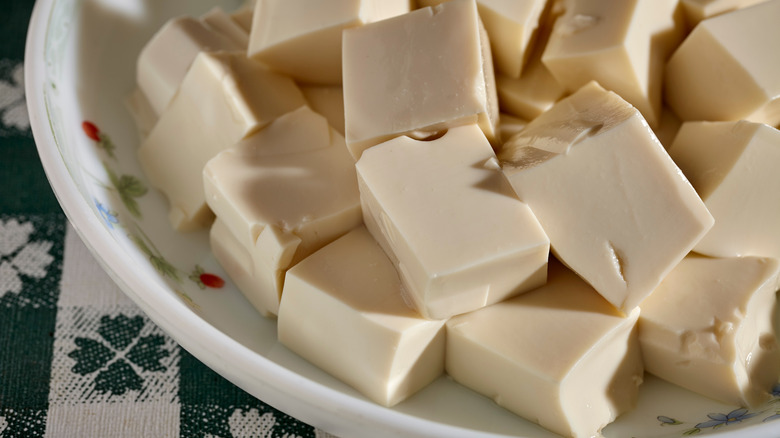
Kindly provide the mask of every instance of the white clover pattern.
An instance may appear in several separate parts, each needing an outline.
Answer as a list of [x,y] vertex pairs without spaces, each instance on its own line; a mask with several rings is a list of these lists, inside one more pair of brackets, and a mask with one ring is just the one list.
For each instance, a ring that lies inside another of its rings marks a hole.
[[[12,68],[9,80],[0,80],[0,121],[4,127],[12,127],[24,131],[30,128],[30,124],[25,97],[24,86],[24,77],[23,64],[19,63]],[[6,130],[0,129],[0,136]]]
[[20,293],[23,286],[22,276],[38,279],[45,277],[49,266],[55,259],[49,252],[54,244],[49,241],[40,241],[30,242],[30,236],[35,229],[30,222],[19,223],[16,219],[11,219],[6,222],[0,221],[0,298],[9,293]]

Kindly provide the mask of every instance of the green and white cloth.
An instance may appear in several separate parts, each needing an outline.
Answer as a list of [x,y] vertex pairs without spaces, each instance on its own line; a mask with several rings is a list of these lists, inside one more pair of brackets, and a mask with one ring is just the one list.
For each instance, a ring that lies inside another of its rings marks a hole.
[[280,412],[229,383],[181,348],[126,298],[91,256],[63,215],[42,169],[31,133],[24,96],[23,61],[25,35],[34,0],[5,1],[0,18],[0,437],[324,437],[328,435]]

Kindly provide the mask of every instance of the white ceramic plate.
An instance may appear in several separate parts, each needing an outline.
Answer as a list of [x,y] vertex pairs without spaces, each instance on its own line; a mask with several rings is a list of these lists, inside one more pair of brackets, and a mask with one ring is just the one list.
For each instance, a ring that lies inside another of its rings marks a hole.
[[[230,282],[217,289],[208,274],[228,279],[210,254],[206,233],[178,234],[169,227],[165,199],[153,190],[146,191],[147,182],[135,159],[138,136],[122,101],[133,88],[135,59],[144,43],[168,17],[186,13],[199,15],[216,3],[230,10],[238,5],[233,0],[38,0],[31,22],[26,55],[26,86],[32,126],[43,165],[60,203],[79,234],[119,286],[158,324],[201,361],[253,395],[306,422],[343,437],[499,437],[551,437],[556,436],[505,411],[488,400],[443,377],[394,409],[382,408],[277,344],[275,323],[258,315]],[[692,434],[750,437],[780,437],[780,422],[770,422],[780,415],[780,388],[774,401],[761,408],[747,411],[708,400],[648,376],[642,388],[638,407],[603,431],[606,437],[679,437]]]

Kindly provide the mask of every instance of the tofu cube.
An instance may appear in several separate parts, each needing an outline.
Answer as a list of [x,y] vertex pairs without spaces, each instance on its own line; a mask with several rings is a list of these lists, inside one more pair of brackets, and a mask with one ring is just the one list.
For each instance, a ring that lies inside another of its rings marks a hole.
[[780,179],[776,165],[780,160],[780,131],[767,125],[743,121],[735,122],[687,122],[683,124],[669,152],[696,189],[715,219],[715,224],[695,247],[695,252],[718,257],[727,257],[751,255],[780,258],[780,205],[777,201],[777,195],[780,191]]
[[213,8],[201,17],[201,21],[213,31],[222,35],[230,39],[243,51],[247,50],[249,38],[249,32],[245,29],[221,8],[217,6]]
[[424,317],[434,319],[444,319],[460,313],[469,312],[539,286],[545,282],[549,242],[540,225],[528,207],[517,199],[501,173],[490,145],[478,126],[474,124],[451,129],[441,138],[429,141],[419,141],[405,136],[394,139],[367,150],[356,165],[364,220],[365,224],[396,266],[410,300]]
[[381,20],[409,12],[409,0],[333,0],[321,3],[304,0],[263,0],[256,3],[247,55],[261,61],[273,69],[291,76],[298,81],[321,84],[340,84],[342,80],[342,30]]
[[281,343],[322,369],[352,386],[372,400],[384,406],[395,405],[427,385],[443,373],[445,340],[444,321],[426,320],[407,305],[402,297],[403,288],[393,265],[366,229],[360,226],[312,255],[288,271],[278,319],[278,336]]
[[564,0],[565,13],[557,20],[542,58],[543,62],[558,82],[571,92],[576,90],[591,81],[596,81],[609,90],[614,91],[641,111],[650,126],[657,126],[662,107],[662,86],[664,74],[664,63],[683,38],[684,24],[678,9],[678,0],[628,0],[617,2],[607,2],[600,0]]
[[719,15],[767,1],[768,0],[680,0],[680,4],[685,14],[689,27],[693,28],[704,20]]
[[185,16],[172,19],[163,26],[142,49],[137,62],[136,78],[139,90],[148,100],[154,112],[154,118],[159,117],[170,103],[189,69],[198,54],[203,51],[241,51],[242,47],[226,36],[213,30],[200,20]]
[[347,143],[353,156],[357,160],[364,150],[394,137],[414,132],[424,132],[432,134],[450,127],[477,123],[490,141],[497,139],[498,108],[489,42],[480,22],[475,0],[453,0],[435,7],[419,9],[405,15],[345,31],[343,46],[345,125]]
[[[244,260],[243,265],[251,267],[253,279],[242,290],[263,314],[277,314],[285,270],[363,222],[353,160],[348,153],[343,139],[328,123],[326,119],[304,106],[297,110],[281,116],[264,129],[222,152],[207,163],[203,171],[203,183],[209,206],[232,235],[249,254],[249,261],[244,254],[232,257]],[[216,256],[219,261],[227,259]]]
[[757,407],[771,398],[769,392],[780,376],[780,354],[773,324],[780,263],[775,259],[751,257],[729,258],[709,258],[691,255],[687,257],[668,275],[657,289],[643,302],[639,325],[639,339],[647,371],[661,378],[703,395],[737,406]]
[[454,317],[447,322],[447,339],[445,369],[456,381],[492,399],[501,406],[558,434],[568,437],[588,438],[600,436],[600,430],[620,414],[634,407],[643,377],[643,368],[636,330],[639,308],[635,309],[624,316],[574,273],[551,259],[547,284],[538,289],[474,312]]
[[185,231],[209,226],[213,217],[207,206],[203,190],[202,171],[207,162],[221,151],[234,145],[243,138],[259,130],[279,116],[306,104],[299,89],[291,79],[269,71],[263,66],[239,53],[203,52],[195,60],[174,99],[140,147],[138,153],[141,164],[151,183],[166,195],[170,203],[170,221],[176,230]]
[[306,85],[301,85],[300,88],[308,104],[313,110],[326,118],[332,127],[336,129],[343,137],[344,134],[344,108],[343,91],[342,87],[338,86]]
[[780,0],[773,0],[718,16],[701,22],[691,33],[674,53],[666,65],[665,92],[667,103],[684,121],[734,121],[742,119],[774,126],[780,125],[780,76],[777,72],[780,68],[780,53],[776,46],[776,41],[780,40],[780,28],[777,24],[777,19],[780,15]]
[[581,276],[614,306],[626,312],[637,306],[712,227],[713,219],[702,201],[649,128],[641,114],[617,95],[591,83],[556,104],[548,111],[529,123],[523,131],[505,143],[499,157],[504,173],[521,200],[529,205],[550,239],[552,251],[565,264]]

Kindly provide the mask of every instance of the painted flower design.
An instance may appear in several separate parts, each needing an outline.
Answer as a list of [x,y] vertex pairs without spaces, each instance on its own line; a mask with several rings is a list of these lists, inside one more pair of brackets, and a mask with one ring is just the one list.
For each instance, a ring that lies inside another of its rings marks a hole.
[[200,265],[196,265],[194,269],[190,274],[188,278],[192,281],[197,284],[200,289],[204,289],[209,288],[218,289],[223,287],[225,283],[224,279],[218,275],[206,272]]
[[142,391],[144,380],[140,372],[164,372],[167,368],[160,362],[172,353],[163,348],[166,339],[161,335],[139,336],[146,323],[142,316],[129,317],[123,314],[113,317],[106,315],[101,318],[98,330],[99,339],[76,337],[74,341],[76,348],[67,355],[76,361],[71,371],[83,376],[94,375],[94,389],[101,393],[109,393],[113,395],[122,395],[129,391]]
[[[19,63],[12,69],[9,77],[5,80],[0,80],[0,119],[4,127],[13,128],[23,131],[29,129],[30,125],[25,98],[24,85],[24,77],[23,64]],[[6,130],[0,128],[0,135]]]
[[48,241],[30,241],[30,236],[34,231],[33,225],[29,222],[20,223],[13,218],[5,222],[0,220],[0,298],[9,293],[18,293],[22,291],[24,277],[39,279],[46,277],[48,266],[53,262],[54,258],[49,252],[54,244]]
[[658,416],[657,418],[661,424],[661,426],[672,425],[678,425],[683,423],[673,418],[666,416]]
[[738,423],[758,415],[758,413],[751,413],[745,408],[740,408],[731,411],[727,414],[719,413],[711,413],[707,415],[710,419],[710,420],[696,424],[695,427],[689,430],[685,431],[683,435],[691,435],[698,434],[703,429],[709,428],[716,429],[725,426]]
[[109,229],[114,229],[114,226],[119,224],[118,213],[108,208],[103,204],[97,200],[94,200],[95,204],[101,218]]
[[4,416],[0,416],[0,436],[2,436],[3,432],[7,429],[8,425],[8,423]]
[[96,142],[98,147],[103,150],[112,158],[116,158],[114,152],[116,148],[110,137],[104,133],[91,121],[82,121],[82,129],[87,137]]

